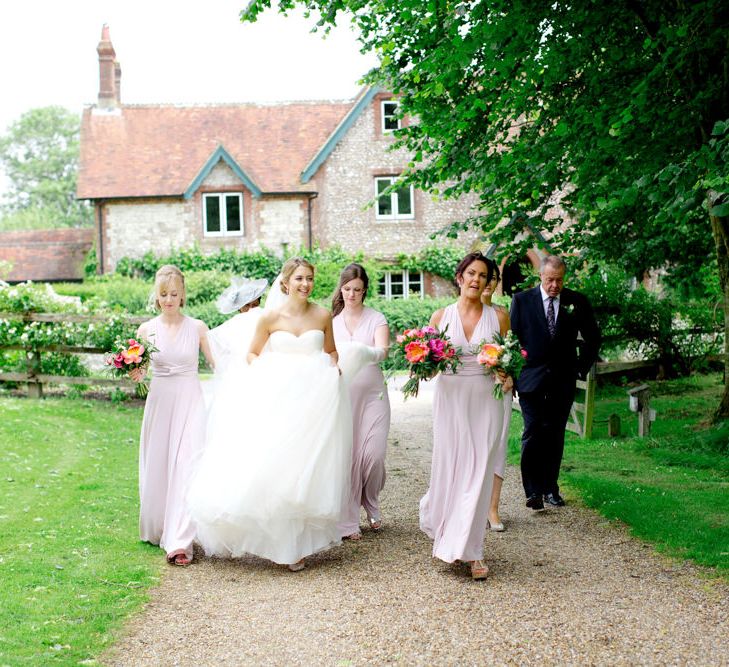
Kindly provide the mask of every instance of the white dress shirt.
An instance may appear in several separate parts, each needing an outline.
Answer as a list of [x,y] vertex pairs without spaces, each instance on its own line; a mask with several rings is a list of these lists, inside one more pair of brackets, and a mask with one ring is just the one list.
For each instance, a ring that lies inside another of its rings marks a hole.
[[[540,284],[540,290],[543,302],[543,306],[545,315],[545,319],[547,316],[547,311],[548,309],[550,296],[546,292]],[[558,296],[554,298],[554,306],[555,324],[556,324],[558,316],[559,311],[560,297]]]

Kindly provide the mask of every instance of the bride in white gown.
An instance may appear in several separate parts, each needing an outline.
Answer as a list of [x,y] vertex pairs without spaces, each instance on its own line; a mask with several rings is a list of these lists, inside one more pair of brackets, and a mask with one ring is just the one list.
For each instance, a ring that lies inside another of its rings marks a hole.
[[[260,318],[248,354],[250,365],[227,377],[224,391],[216,391],[208,425],[207,444],[188,497],[191,511],[198,528],[197,539],[207,554],[236,557],[246,553],[257,555],[296,570],[303,568],[303,557],[341,543],[337,525],[349,485],[352,432],[350,406],[345,384],[341,378],[329,311],[307,300],[313,288],[314,267],[306,261],[295,257],[284,264],[280,278],[282,291],[288,295],[279,309],[267,307]],[[350,359],[348,365],[356,372],[359,363]],[[269,300],[276,299],[274,283]]]

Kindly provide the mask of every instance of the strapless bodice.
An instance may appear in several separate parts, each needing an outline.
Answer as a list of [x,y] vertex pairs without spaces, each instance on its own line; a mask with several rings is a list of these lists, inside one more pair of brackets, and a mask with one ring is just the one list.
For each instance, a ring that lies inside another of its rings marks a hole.
[[292,354],[312,354],[321,353],[323,349],[324,337],[324,332],[317,329],[310,329],[297,336],[290,332],[282,330],[273,332],[270,336],[270,350],[274,352]]

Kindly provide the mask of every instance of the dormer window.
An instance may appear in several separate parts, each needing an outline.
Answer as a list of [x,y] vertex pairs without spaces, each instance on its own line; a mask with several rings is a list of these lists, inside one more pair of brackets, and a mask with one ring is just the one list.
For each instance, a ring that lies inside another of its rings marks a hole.
[[392,100],[386,100],[381,102],[382,132],[383,134],[390,133],[401,128],[399,113],[399,102]]
[[243,218],[243,199],[241,193],[227,193],[223,194],[203,194],[203,214],[204,236],[208,237],[217,236],[240,236],[244,235]]

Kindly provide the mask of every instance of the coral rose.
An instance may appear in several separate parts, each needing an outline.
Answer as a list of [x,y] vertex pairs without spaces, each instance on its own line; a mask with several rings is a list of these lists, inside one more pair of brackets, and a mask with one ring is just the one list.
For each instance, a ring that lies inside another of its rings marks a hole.
[[405,354],[406,358],[409,363],[417,363],[426,359],[429,353],[429,348],[427,344],[419,341],[412,341],[405,346]]
[[477,358],[478,363],[484,365],[492,367],[499,365],[500,359],[503,352],[502,346],[491,343],[487,343],[482,346]]
[[140,363],[145,350],[144,346],[131,339],[129,349],[122,350],[121,354],[125,363],[128,365],[135,363]]

